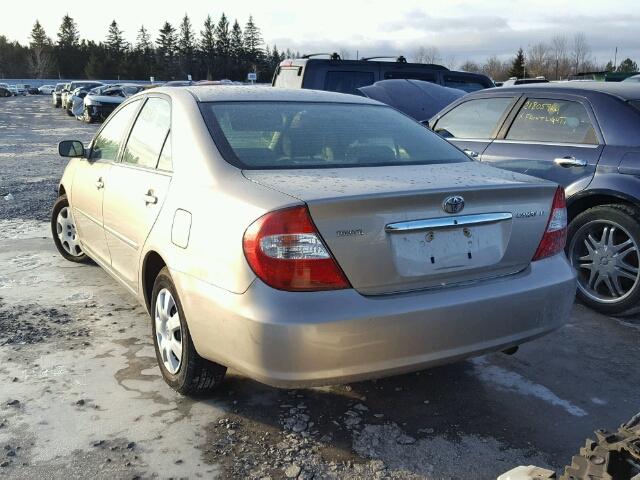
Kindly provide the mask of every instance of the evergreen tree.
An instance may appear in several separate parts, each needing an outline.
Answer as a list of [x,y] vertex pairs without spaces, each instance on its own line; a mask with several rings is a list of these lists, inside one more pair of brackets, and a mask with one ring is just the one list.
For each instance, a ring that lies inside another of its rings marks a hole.
[[159,69],[163,76],[168,79],[174,78],[175,73],[176,37],[175,28],[166,20],[159,32],[159,36],[156,41],[157,47],[156,51],[158,57]]
[[75,22],[67,13],[63,18],[58,35],[58,46],[64,48],[73,47],[77,47],[79,44],[79,33]]
[[30,43],[30,47],[33,48],[40,47],[40,48],[51,45],[51,39],[47,36],[45,31],[38,20],[36,20],[31,32],[30,37],[31,39]]
[[216,53],[223,57],[228,57],[230,54],[230,39],[229,24],[226,15],[222,13],[221,17],[216,27]]
[[121,55],[128,47],[128,43],[124,38],[124,32],[119,29],[117,22],[114,19],[110,24],[106,41],[107,48],[115,55]]
[[230,52],[231,56],[237,59],[241,59],[245,56],[244,47],[244,42],[243,37],[242,30],[237,20],[236,19],[231,30],[230,39]]
[[189,17],[185,14],[181,23],[177,47],[180,58],[180,64],[183,75],[193,74],[194,61],[196,46],[195,34],[192,27]]
[[614,68],[613,61],[611,60],[609,60],[605,67],[605,71],[610,72],[614,71],[615,70]]
[[135,49],[141,52],[147,52],[153,50],[153,46],[151,42],[151,37],[146,29],[143,24],[138,32],[136,39]]
[[252,16],[250,16],[244,30],[244,46],[247,58],[252,62],[259,63],[263,58],[263,51],[260,49],[263,42],[259,28],[254,23]]
[[204,22],[203,29],[200,33],[201,37],[200,47],[199,51],[206,70],[206,79],[213,79],[215,58],[216,52],[216,37],[215,32],[216,28],[210,15],[208,15]]
[[522,48],[520,48],[517,53],[513,60],[511,69],[509,71],[509,76],[511,77],[524,78],[525,72],[525,58],[524,53]]
[[632,59],[628,58],[625,58],[620,64],[617,69],[618,72],[634,72],[638,71],[638,65]]
[[128,64],[126,70],[131,77],[137,79],[147,79],[154,75],[155,67],[153,46],[150,35],[143,24],[139,30],[136,38],[136,42],[133,50],[128,57]]

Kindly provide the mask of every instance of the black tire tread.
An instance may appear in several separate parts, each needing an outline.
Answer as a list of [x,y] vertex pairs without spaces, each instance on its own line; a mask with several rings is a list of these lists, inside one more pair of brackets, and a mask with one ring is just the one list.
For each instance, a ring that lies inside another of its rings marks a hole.
[[76,263],[91,263],[91,259],[84,253],[80,256],[76,257],[70,255],[64,250],[60,244],[55,227],[55,223],[57,219],[58,210],[62,208],[60,205],[69,206],[69,203],[66,194],[63,194],[58,197],[55,202],[52,209],[51,214],[50,226],[55,246],[62,257],[69,261]]

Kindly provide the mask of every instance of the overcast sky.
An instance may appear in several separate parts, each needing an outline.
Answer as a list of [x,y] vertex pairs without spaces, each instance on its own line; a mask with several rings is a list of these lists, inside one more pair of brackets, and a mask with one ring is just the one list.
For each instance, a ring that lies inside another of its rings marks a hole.
[[419,45],[439,47],[444,62],[460,64],[467,60],[483,61],[489,55],[510,56],[521,46],[526,50],[527,46],[563,33],[570,39],[578,30],[585,33],[596,61],[603,63],[613,58],[615,46],[619,48],[618,59],[629,56],[640,62],[640,0],[484,0],[450,1],[414,0],[327,0],[311,2],[303,0],[216,0],[194,0],[182,2],[119,0],[76,2],[57,2],[49,0],[32,0],[21,6],[16,1],[6,5],[0,18],[0,34],[27,44],[33,22],[38,18],[51,38],[55,39],[64,10],[76,20],[82,37],[97,41],[104,40],[110,21],[115,19],[131,42],[142,23],[155,36],[162,23],[168,19],[175,27],[186,12],[199,32],[207,13],[217,20],[223,11],[232,19],[237,18],[243,26],[251,13],[261,30],[266,43],[307,53],[346,49],[353,58],[358,50],[360,56],[403,53],[410,58]]

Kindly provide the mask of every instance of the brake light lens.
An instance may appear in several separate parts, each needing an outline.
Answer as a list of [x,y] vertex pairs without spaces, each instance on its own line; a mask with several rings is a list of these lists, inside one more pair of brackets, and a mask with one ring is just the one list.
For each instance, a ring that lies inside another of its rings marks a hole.
[[246,259],[254,272],[262,281],[273,288],[289,291],[308,291],[329,290],[350,288],[349,282],[322,240],[305,205],[270,212],[259,218],[246,230],[243,240],[243,247]]
[[540,260],[556,254],[562,251],[565,246],[567,235],[567,217],[565,193],[563,187],[558,187],[555,194],[552,204],[551,211],[545,232],[534,256],[532,261]]

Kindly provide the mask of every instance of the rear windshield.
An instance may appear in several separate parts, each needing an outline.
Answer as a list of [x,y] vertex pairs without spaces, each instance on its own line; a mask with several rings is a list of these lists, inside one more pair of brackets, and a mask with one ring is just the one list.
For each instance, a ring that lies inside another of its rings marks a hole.
[[389,107],[359,104],[282,102],[217,102],[200,104],[203,115],[215,142],[223,156],[228,162],[240,168],[251,169],[332,168],[346,167],[449,163],[470,161],[467,156],[438,136],[413,120]]

